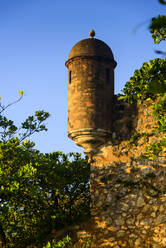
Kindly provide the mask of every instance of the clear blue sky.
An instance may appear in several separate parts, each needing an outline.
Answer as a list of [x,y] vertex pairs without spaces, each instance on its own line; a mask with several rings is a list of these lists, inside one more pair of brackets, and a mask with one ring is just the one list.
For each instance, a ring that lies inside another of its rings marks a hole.
[[[163,45],[154,45],[148,30],[150,19],[155,16],[166,13],[166,6],[159,4],[157,0],[141,0],[137,1],[129,0],[60,0],[0,0],[0,93],[4,105],[14,100],[18,97],[18,90],[24,90],[25,95],[22,101],[16,105],[11,107],[7,112],[8,116],[18,124],[25,119],[28,115],[32,115],[36,110],[43,109],[52,115],[47,122],[48,132],[42,133],[35,135],[30,139],[36,142],[36,148],[44,152],[49,152],[61,150],[67,153],[72,151],[81,153],[82,149],[76,146],[67,136],[67,78],[68,74],[65,65],[68,55],[73,45],[80,40],[88,37],[88,33],[90,29],[94,29],[96,33],[96,38],[100,39],[107,43],[111,48],[118,64],[115,71],[115,85],[116,93],[119,93],[124,86],[126,81],[131,77],[135,69],[139,69],[144,61],[148,61],[156,57],[155,49],[164,49]],[[145,24],[137,28],[135,35],[132,30],[145,21]]]

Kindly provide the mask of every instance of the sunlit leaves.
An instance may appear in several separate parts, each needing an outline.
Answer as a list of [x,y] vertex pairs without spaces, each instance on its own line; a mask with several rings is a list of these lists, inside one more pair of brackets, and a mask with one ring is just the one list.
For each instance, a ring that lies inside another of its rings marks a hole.
[[155,43],[160,43],[161,41],[166,39],[166,16],[162,16],[160,15],[156,18],[152,18],[152,22],[150,26],[150,32],[152,33],[152,37],[153,37]]
[[46,112],[39,110],[40,111],[36,111],[35,115],[39,121],[43,121],[47,119],[50,115],[48,112]]
[[[20,248],[26,246],[26,244],[34,242],[34,233],[39,232],[40,226],[43,225],[41,219],[42,214],[40,210],[42,207],[42,203],[47,204],[46,194],[42,190],[37,173],[38,173],[39,165],[47,163],[44,155],[39,153],[39,151],[33,149],[35,144],[27,139],[35,132],[46,131],[47,129],[44,124],[44,121],[49,117],[49,113],[42,111],[37,111],[34,116],[28,117],[26,121],[22,123],[22,127],[17,128],[12,120],[8,120],[4,114],[4,112],[7,108],[21,100],[24,92],[19,90],[20,98],[6,106],[0,105],[0,222],[1,234],[3,231],[4,239],[0,234],[0,243],[7,244],[7,246]],[[41,200],[42,194],[43,196],[43,200]],[[43,226],[41,230],[45,230]],[[46,212],[45,208],[44,212]]]
[[18,91],[21,96],[23,95],[23,90],[20,90]]
[[[52,245],[49,241],[46,246],[42,247],[45,248],[62,248],[69,247],[73,247],[71,240],[71,239],[67,234],[67,236],[63,238],[63,239],[58,242],[55,241],[55,243],[53,240]],[[84,247],[86,248],[86,247],[88,248],[88,246]]]
[[140,69],[135,71],[134,74],[126,84],[124,89],[121,91],[125,94],[124,95],[120,95],[119,99],[122,100],[126,101],[131,103],[135,101],[140,101],[140,102],[148,98],[154,98],[155,94],[162,93],[166,92],[166,59],[160,59],[158,58],[145,63],[143,65]]
[[86,160],[81,158],[80,154],[73,154],[67,155],[60,152],[56,152],[48,154],[43,154],[34,149],[30,149],[29,146],[32,143],[26,139],[22,142],[17,138],[12,138],[5,143],[1,141],[0,144],[0,169],[0,183],[1,187],[0,194],[0,221],[6,234],[7,243],[12,247],[22,248],[26,245],[35,244],[41,248],[45,241],[52,230],[58,230],[66,226],[77,222],[85,218],[89,215],[89,166]]
[[48,112],[40,111],[36,111],[35,115],[33,116],[29,116],[22,124],[22,129],[24,129],[27,131],[22,134],[21,140],[25,139],[31,135],[35,132],[47,131],[47,129],[45,125],[42,123],[50,116]]
[[[149,100],[153,102],[153,115],[155,116],[157,125],[154,127],[153,132],[158,132],[162,138],[159,142],[152,142],[147,148],[145,154],[142,154],[142,158],[146,159],[150,159],[152,160],[156,158],[159,154],[165,151],[166,143],[166,137],[164,136],[166,132],[166,72],[166,59],[156,59],[151,61],[148,63],[144,63],[140,70],[135,70],[134,74],[126,84],[123,90],[124,94],[119,96],[119,100],[123,100],[129,103],[132,103],[137,101],[141,103],[145,100]],[[158,100],[156,101],[153,100]]]

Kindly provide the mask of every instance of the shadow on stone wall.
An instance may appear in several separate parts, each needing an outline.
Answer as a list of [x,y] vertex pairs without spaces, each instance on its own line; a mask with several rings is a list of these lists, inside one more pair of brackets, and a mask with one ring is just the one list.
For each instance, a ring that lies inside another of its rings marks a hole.
[[105,141],[105,143],[100,146],[97,147],[96,152],[89,161],[92,162],[97,158],[98,160],[98,157],[103,157],[103,149],[101,148],[105,147],[105,148],[111,145],[112,146],[116,146],[122,143],[122,141],[126,141],[130,140],[131,136],[136,132],[136,130],[138,123],[138,108],[136,103],[130,105],[126,103],[123,101],[119,101],[116,96],[114,96],[113,111],[113,115],[109,118],[112,118],[111,137],[110,135]]
[[114,96],[113,113],[113,120],[112,133],[112,137],[111,141],[113,145],[116,144],[118,144],[125,140],[129,140],[135,131],[135,129],[137,126],[138,117],[138,113],[137,104],[134,104],[130,105],[122,101],[118,101],[117,96]]

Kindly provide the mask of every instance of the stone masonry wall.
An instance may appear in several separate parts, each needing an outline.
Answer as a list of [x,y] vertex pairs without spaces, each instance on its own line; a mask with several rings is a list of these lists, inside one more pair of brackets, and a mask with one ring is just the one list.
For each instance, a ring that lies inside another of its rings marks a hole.
[[115,97],[114,108],[114,114],[112,139],[101,147],[91,163],[91,174],[90,178],[91,188],[91,220],[87,223],[80,226],[77,235],[80,244],[89,237],[92,241],[91,248],[98,248],[102,247],[107,248],[111,247],[118,248],[124,247],[129,248],[159,248],[166,247],[166,154],[164,153],[152,161],[139,158],[146,150],[147,145],[160,139],[161,137],[153,132],[153,129],[156,125],[156,121],[152,114],[152,103],[147,101],[144,104],[130,107],[123,103],[118,102]]

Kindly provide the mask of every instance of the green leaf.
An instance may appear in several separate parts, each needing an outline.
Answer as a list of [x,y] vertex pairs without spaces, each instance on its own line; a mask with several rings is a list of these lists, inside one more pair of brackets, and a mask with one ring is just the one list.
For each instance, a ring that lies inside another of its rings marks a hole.
[[160,80],[154,79],[156,80],[152,80],[149,84],[149,92],[154,94],[161,93],[165,93],[166,91],[166,84],[163,80],[163,82],[158,81]]
[[21,96],[23,95],[23,89],[22,91],[20,90],[18,91]]

